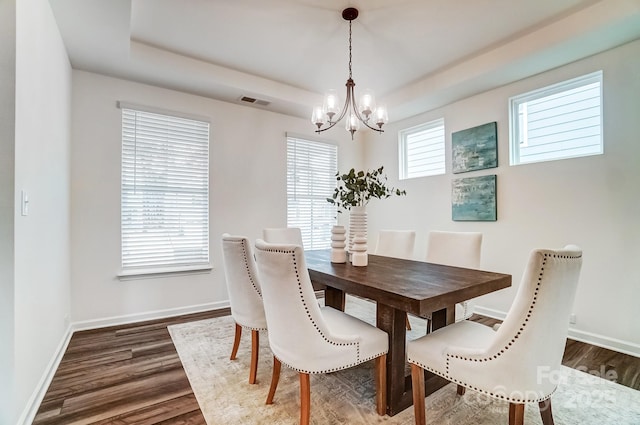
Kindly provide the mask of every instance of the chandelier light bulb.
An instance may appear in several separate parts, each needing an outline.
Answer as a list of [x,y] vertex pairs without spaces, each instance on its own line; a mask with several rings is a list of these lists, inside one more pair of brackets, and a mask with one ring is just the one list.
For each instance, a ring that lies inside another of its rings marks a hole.
[[359,111],[364,118],[364,121],[367,122],[372,113],[376,110],[375,96],[371,90],[367,89],[362,96],[360,102],[360,107]]
[[311,119],[312,123],[318,127],[319,130],[321,127],[324,123],[324,116],[325,114],[322,105],[317,105],[315,106],[314,106],[312,115]]
[[327,120],[329,124],[333,123],[332,118],[340,112],[339,102],[339,98],[337,94],[336,90],[330,90],[326,92],[324,106],[324,111],[327,116],[328,120]]
[[377,124],[379,128],[383,128],[381,127],[388,122],[388,114],[387,110],[386,105],[382,104],[380,105],[379,105],[375,112],[376,126]]
[[345,129],[352,134],[352,138],[355,131],[359,130],[360,126],[360,121],[354,112],[350,112],[348,115],[346,122]]

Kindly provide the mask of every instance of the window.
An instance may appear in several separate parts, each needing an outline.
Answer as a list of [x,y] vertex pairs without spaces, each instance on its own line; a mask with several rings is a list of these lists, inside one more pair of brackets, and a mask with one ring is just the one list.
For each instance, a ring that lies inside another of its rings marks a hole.
[[554,160],[599,154],[603,154],[602,125],[602,71],[594,73],[510,98],[510,123],[511,165]]
[[209,123],[192,119],[166,115],[129,108],[121,104],[122,116],[121,237],[123,275],[204,269],[209,267]]
[[337,160],[337,145],[307,140],[287,135],[287,226],[300,228],[305,249],[316,249],[331,248],[331,227],[336,224],[337,211],[335,206],[327,202],[326,198],[331,197],[336,186]]
[[399,139],[400,179],[406,179],[418,177],[437,175],[445,173],[445,144],[444,119],[439,119],[418,126],[399,131]]

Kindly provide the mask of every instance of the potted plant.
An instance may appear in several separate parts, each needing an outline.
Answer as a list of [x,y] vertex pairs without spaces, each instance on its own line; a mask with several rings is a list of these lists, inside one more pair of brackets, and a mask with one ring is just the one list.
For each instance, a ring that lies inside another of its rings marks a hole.
[[339,214],[343,210],[350,210],[354,207],[365,207],[372,198],[383,199],[391,197],[393,195],[399,196],[406,195],[406,191],[394,188],[387,187],[387,176],[383,172],[383,165],[377,169],[364,171],[362,170],[356,172],[354,168],[345,174],[336,173],[338,183],[332,197],[327,199],[328,202],[337,206]]
[[327,198],[327,202],[337,206],[339,214],[344,210],[350,211],[349,224],[348,251],[352,252],[353,244],[353,240],[356,235],[362,236],[366,241],[367,235],[367,213],[365,207],[372,198],[381,199],[385,199],[395,195],[397,196],[406,195],[406,191],[387,186],[387,176],[383,172],[383,165],[378,168],[373,170],[362,171],[357,171],[353,168],[346,174],[337,173],[336,178],[338,182],[332,197]]

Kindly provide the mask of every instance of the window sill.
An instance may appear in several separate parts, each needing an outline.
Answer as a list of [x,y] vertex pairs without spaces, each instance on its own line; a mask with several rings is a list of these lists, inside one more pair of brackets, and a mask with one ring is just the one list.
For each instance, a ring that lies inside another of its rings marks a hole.
[[146,269],[134,269],[121,271],[117,276],[119,280],[124,281],[130,280],[145,279],[169,277],[182,275],[205,274],[210,273],[212,269],[211,265],[207,264],[208,265],[189,266]]

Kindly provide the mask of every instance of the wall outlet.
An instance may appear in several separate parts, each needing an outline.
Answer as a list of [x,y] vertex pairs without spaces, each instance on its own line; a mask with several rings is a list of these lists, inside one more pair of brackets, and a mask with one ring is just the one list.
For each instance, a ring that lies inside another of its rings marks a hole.
[[569,323],[572,324],[576,324],[576,316],[575,314],[571,314],[569,319]]

